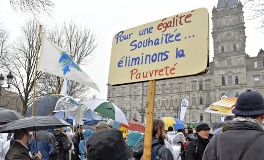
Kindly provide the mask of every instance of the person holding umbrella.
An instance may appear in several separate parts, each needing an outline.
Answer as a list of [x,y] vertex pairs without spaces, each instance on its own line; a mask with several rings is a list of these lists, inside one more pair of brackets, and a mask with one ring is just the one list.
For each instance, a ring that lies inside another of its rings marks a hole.
[[26,129],[18,129],[20,130],[15,130],[14,135],[15,142],[14,143],[10,148],[7,153],[5,157],[5,160],[22,160],[20,159],[27,160],[41,160],[42,156],[40,152],[39,151],[32,157],[30,157],[29,152],[28,145],[31,139],[31,136],[28,130]]

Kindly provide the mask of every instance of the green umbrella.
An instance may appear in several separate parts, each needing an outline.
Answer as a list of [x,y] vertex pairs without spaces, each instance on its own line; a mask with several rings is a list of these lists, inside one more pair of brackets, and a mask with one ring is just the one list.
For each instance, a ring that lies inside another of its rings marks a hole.
[[128,123],[127,119],[125,115],[120,108],[119,108],[111,102],[103,100],[95,99],[91,99],[93,100],[90,100],[82,102],[82,103],[91,109],[95,112],[102,114],[104,116],[114,120],[114,121],[122,123],[126,125],[128,125]]

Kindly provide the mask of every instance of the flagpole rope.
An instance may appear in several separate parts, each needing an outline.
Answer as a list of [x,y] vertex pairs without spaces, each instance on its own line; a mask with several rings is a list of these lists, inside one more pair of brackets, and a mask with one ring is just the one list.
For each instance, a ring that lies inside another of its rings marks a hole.
[[38,59],[39,59],[38,57],[40,48],[41,38],[42,25],[39,25],[38,38],[37,46],[36,57],[36,61],[35,66],[36,64],[35,68],[34,83],[33,99],[32,108],[32,116],[34,116],[34,109],[36,94],[36,83],[37,79],[38,63]]

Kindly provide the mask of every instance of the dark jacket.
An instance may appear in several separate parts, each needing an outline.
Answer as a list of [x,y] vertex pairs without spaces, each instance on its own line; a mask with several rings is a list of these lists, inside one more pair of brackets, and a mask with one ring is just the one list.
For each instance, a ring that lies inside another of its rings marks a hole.
[[202,160],[202,158],[204,151],[206,147],[209,142],[209,140],[206,140],[201,137],[197,134],[195,134],[195,139],[192,139],[194,140],[188,142],[186,149],[185,158],[185,160]]
[[40,160],[40,159],[36,157],[32,159],[29,154],[29,150],[19,142],[18,141],[14,141],[13,145],[10,148],[7,153],[5,157],[5,160]]
[[83,133],[80,133],[79,132],[75,133],[75,135],[73,137],[72,142],[74,146],[74,153],[78,155],[80,155],[79,150],[79,144],[81,140],[84,140],[84,136]]
[[[157,154],[162,160],[173,160],[173,156],[170,150],[164,146],[164,142],[161,141],[156,138],[153,138],[152,141],[152,147],[156,145],[160,144],[163,146],[159,148]],[[136,146],[132,148],[133,150],[133,156],[135,159],[136,160],[140,160],[143,154],[144,143],[144,139],[142,139]]]
[[[204,153],[203,160],[216,160],[216,157],[215,150],[217,151],[217,160],[239,160],[239,158],[241,154],[244,149],[248,144],[247,143],[257,134],[262,132],[264,136],[264,129],[263,128],[260,124],[259,124],[252,122],[233,122],[232,125],[229,130],[220,134],[214,138],[212,139]],[[263,160],[264,154],[263,150],[264,138],[263,136],[261,136],[253,143],[245,154],[243,158],[243,160]],[[217,145],[215,149],[215,143],[215,142],[217,138]]]
[[59,152],[59,156],[58,160],[69,160],[69,151],[71,148],[71,144],[68,139],[66,135],[61,132],[57,130],[55,130],[54,132],[55,138],[56,136],[57,145]]
[[31,143],[29,148],[30,148],[31,153],[35,153],[39,150],[42,155],[42,160],[57,160],[58,154],[58,150],[56,144],[56,140],[55,136],[51,133],[47,131],[38,131],[36,135],[36,139]]

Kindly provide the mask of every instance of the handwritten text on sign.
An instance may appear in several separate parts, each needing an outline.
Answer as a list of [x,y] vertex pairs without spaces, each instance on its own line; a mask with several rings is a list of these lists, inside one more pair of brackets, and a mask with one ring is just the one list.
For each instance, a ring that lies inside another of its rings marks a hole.
[[109,74],[109,83],[113,85],[116,84],[120,84],[157,79],[183,76],[197,74],[206,70],[208,61],[208,48],[209,44],[208,39],[209,33],[208,20],[208,11],[204,8],[190,11],[178,15],[166,18],[127,30],[118,32],[113,38],[111,58]]

